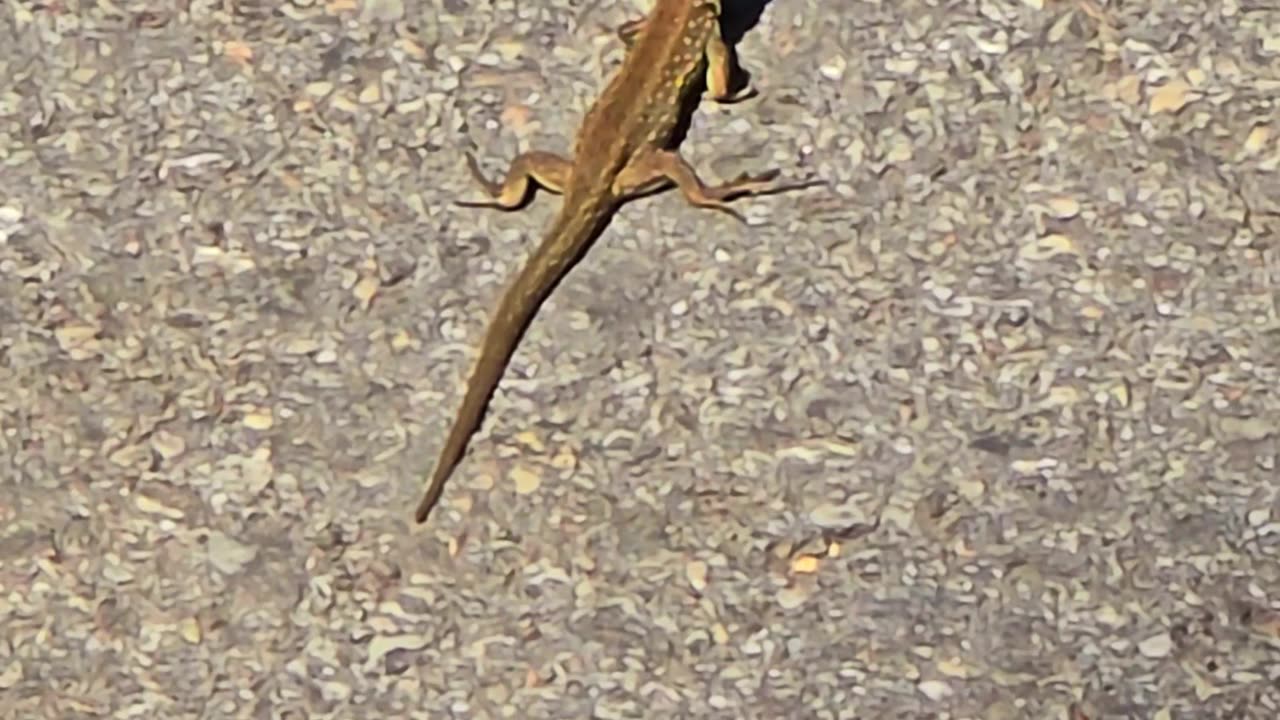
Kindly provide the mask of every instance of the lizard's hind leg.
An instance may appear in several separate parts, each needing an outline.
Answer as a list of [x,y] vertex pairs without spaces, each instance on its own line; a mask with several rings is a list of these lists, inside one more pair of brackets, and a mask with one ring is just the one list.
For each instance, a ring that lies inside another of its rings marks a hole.
[[761,194],[776,190],[771,181],[780,173],[776,169],[755,175],[743,175],[736,179],[719,185],[708,186],[698,176],[695,170],[677,152],[665,150],[653,150],[641,154],[632,159],[615,181],[615,192],[623,197],[654,190],[663,186],[675,185],[690,204],[698,207],[719,210],[745,224],[746,220],[738,211],[731,207],[728,201],[741,196]]
[[454,204],[464,207],[489,207],[512,211],[525,205],[532,185],[536,184],[553,193],[561,194],[572,169],[570,160],[554,153],[542,151],[530,151],[518,155],[512,162],[503,180],[498,183],[487,179],[474,156],[469,152],[465,155],[470,173],[492,199],[488,201],[471,201],[455,200]]

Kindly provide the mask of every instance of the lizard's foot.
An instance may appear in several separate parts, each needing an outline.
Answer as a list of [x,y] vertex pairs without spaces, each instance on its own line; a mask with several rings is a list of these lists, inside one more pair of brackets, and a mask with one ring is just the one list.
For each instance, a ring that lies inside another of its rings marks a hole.
[[463,207],[488,207],[510,210],[518,209],[526,203],[531,188],[534,183],[554,193],[561,193],[571,168],[571,163],[568,159],[550,152],[530,151],[517,156],[513,161],[502,182],[493,182],[486,178],[473,154],[465,153],[469,171],[475,180],[492,199],[488,201],[473,201],[455,200],[454,204]]
[[745,217],[731,206],[728,201],[740,196],[761,194],[775,189],[771,182],[781,173],[776,169],[757,174],[744,174],[733,180],[719,185],[708,186],[698,176],[695,170],[677,152],[666,150],[653,150],[636,156],[617,178],[614,190],[620,197],[644,192],[660,184],[675,183],[689,203],[698,207],[718,210],[745,224]]

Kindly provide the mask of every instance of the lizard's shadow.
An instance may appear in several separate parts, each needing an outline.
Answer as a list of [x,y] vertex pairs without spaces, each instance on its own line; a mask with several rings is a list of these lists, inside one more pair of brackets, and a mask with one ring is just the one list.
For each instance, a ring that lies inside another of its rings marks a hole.
[[[766,7],[773,0],[724,0],[720,21],[722,36],[726,44],[734,49],[749,30],[757,25]],[[690,128],[694,114],[700,102],[700,95],[705,89],[705,79],[699,81],[699,86],[692,99],[682,109],[668,145],[666,149],[675,149],[684,141]],[[745,87],[750,82],[751,76],[745,68],[738,66],[735,73],[737,77],[732,81],[730,91],[736,91]],[[741,99],[746,100],[754,97],[754,93]]]
[[721,18],[721,27],[725,41],[730,45],[736,45],[746,33],[757,25],[766,7],[772,0],[724,0]]

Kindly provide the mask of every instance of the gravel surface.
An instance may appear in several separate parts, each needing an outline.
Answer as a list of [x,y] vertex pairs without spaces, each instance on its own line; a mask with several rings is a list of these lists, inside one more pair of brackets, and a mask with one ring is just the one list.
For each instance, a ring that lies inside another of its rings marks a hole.
[[666,193],[629,204],[543,309],[514,359],[481,432],[427,525],[410,516],[450,420],[490,307],[560,204],[544,194],[519,214],[452,206],[477,194],[460,154],[473,148],[492,174],[524,148],[562,150],[623,50],[609,31],[649,5],[642,0],[365,0],[5,0],[0,6],[0,708],[3,718],[1277,718],[1280,698],[1280,7],[1268,0],[896,2],[784,0],[738,8],[739,53],[761,96],[736,106],[702,105],[682,150],[709,180],[772,167],[823,186],[739,202],[750,227]]

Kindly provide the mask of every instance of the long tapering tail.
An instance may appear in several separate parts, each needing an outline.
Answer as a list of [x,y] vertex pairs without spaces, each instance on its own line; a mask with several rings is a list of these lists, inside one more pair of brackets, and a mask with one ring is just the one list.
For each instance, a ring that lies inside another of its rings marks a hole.
[[465,454],[471,436],[478,430],[493,394],[511,357],[540,306],[601,230],[608,215],[607,208],[590,212],[579,206],[576,212],[569,209],[574,205],[566,199],[565,204],[544,241],[504,292],[492,316],[472,371],[461,407],[442,449],[424,494],[415,512],[416,523],[423,523],[441,495],[446,481]]

